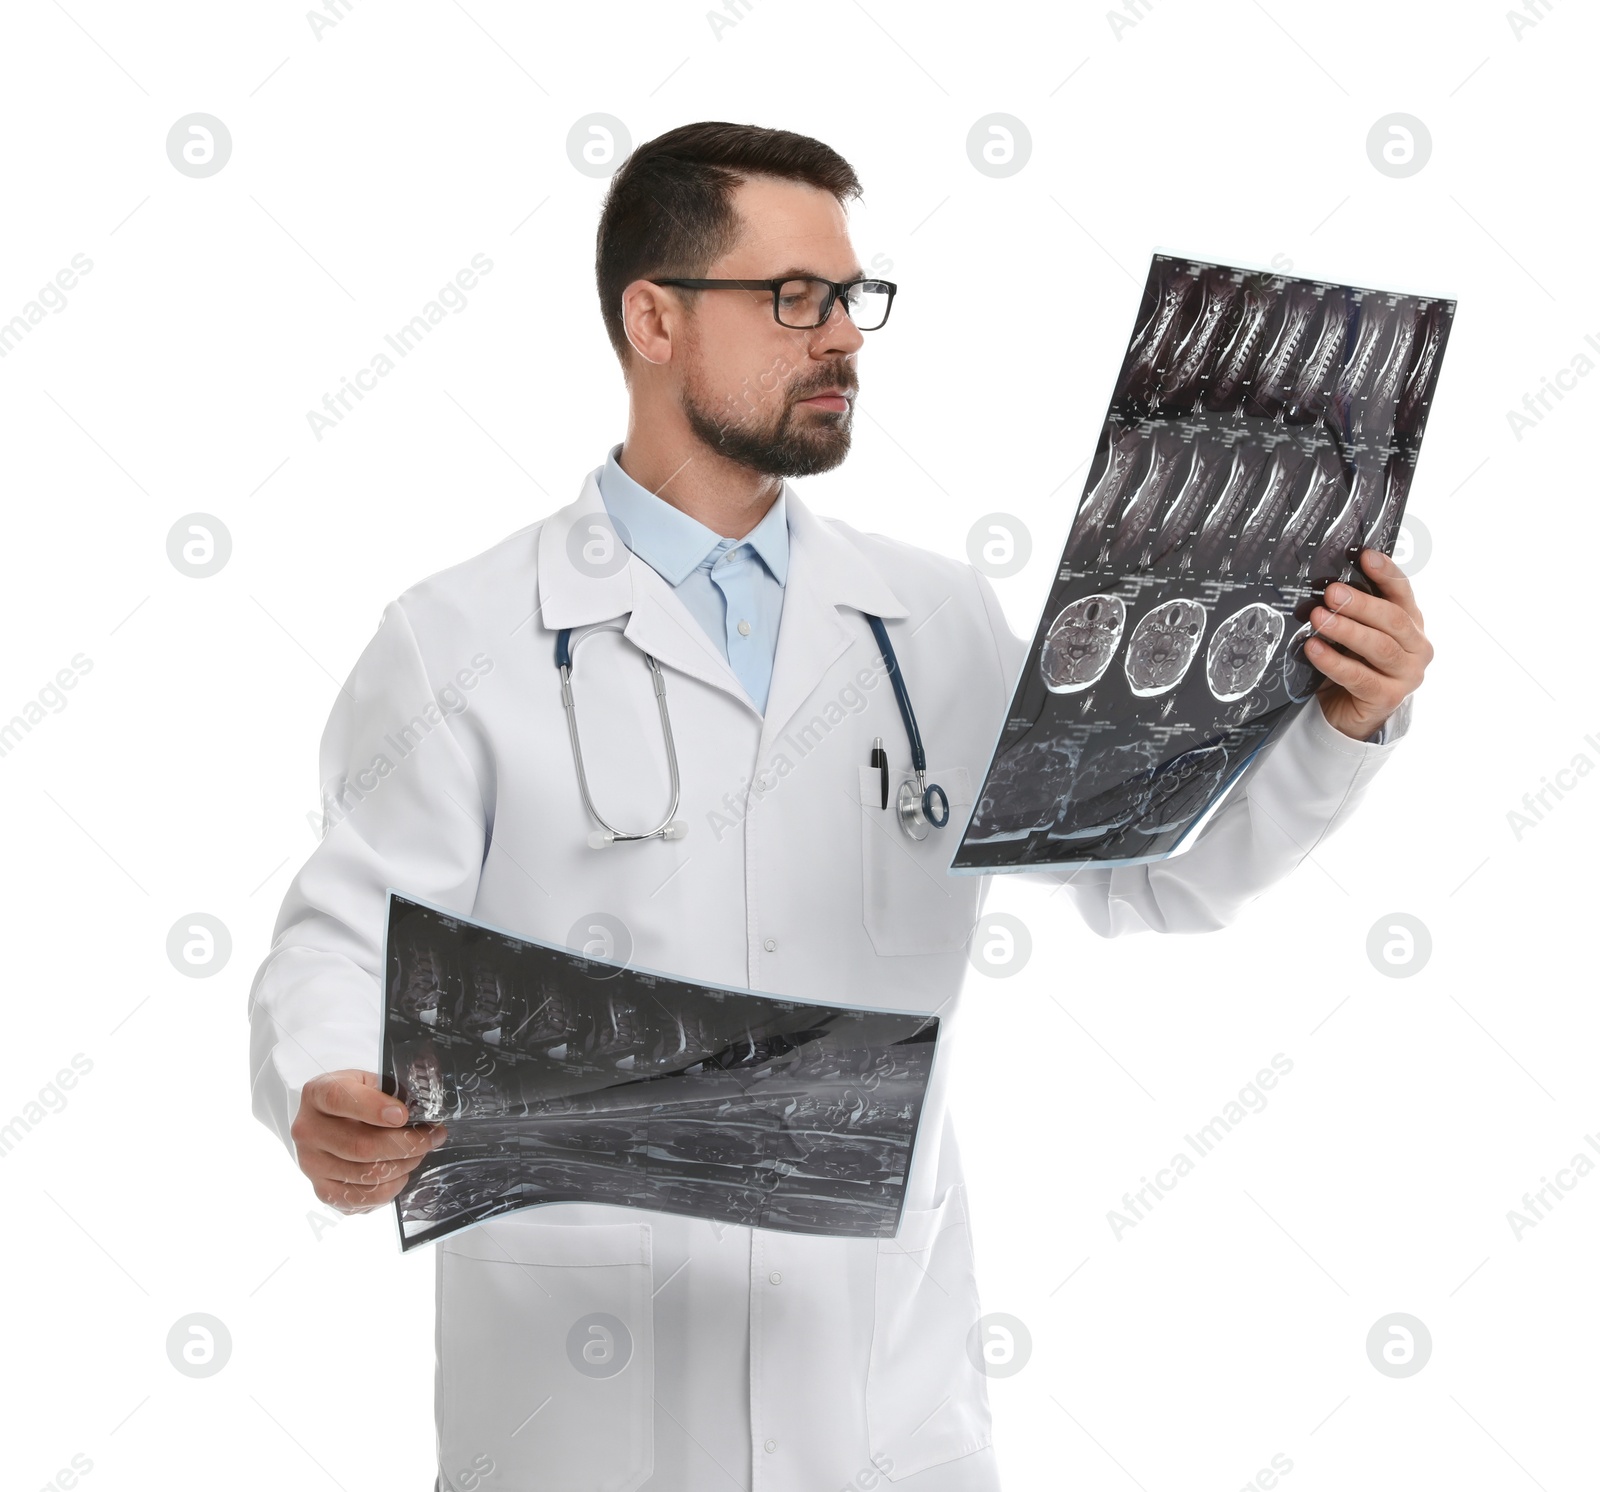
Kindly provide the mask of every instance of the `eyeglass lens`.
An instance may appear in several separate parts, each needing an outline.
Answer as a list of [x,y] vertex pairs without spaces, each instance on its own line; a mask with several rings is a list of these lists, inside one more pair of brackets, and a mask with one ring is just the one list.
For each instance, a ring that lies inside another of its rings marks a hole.
[[[830,294],[830,285],[818,279],[797,279],[784,282],[778,292],[778,318],[783,325],[798,329],[813,328],[822,324],[825,319],[823,312]],[[846,293],[846,310],[859,331],[879,328],[887,317],[890,294],[875,280],[852,285]]]

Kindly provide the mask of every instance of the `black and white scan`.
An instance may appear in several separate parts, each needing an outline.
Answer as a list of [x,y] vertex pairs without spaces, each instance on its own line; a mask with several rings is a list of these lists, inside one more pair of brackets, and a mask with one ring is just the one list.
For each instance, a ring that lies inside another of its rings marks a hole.
[[895,1236],[940,1028],[934,1016],[799,1002],[668,977],[505,933],[389,892],[382,1071],[384,1090],[402,1097],[412,1123],[443,1123],[448,1139],[422,1161],[394,1202],[404,1250],[501,1214],[557,1202],[606,1203],[792,1232],[875,1238]]
[[1062,558],[989,768],[951,869],[967,873],[1154,860],[1170,855],[1229,790],[1253,755],[1326,681],[1304,655],[1311,611],[1333,580],[1373,591],[1357,560],[1363,547],[1394,552],[1455,310],[1452,300],[1327,283],[1157,254]]

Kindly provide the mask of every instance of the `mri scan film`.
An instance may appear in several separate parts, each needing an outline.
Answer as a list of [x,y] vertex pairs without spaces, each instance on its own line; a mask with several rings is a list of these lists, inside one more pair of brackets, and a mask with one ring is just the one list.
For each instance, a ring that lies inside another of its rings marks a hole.
[[1456,306],[1452,300],[1321,282],[1157,254],[1039,626],[951,870],[966,873],[1146,861],[1170,855],[1236,782],[1248,762],[1325,681],[1303,653],[1312,609],[1333,579],[1372,591],[1356,560],[1362,547],[1394,552]]
[[932,1015],[785,1001],[741,989],[693,983],[512,935],[389,892],[382,1072],[385,1091],[402,1097],[413,1123],[441,1123],[448,1138],[422,1160],[394,1201],[403,1251],[507,1212],[558,1202],[606,1203],[792,1232],[874,1238],[895,1236],[940,1024]]

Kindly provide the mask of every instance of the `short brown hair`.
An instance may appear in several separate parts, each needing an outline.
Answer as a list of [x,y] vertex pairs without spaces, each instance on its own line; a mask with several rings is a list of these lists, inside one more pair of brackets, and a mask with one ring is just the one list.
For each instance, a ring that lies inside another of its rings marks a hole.
[[[731,202],[732,193],[750,175],[766,175],[802,182],[832,193],[841,204],[861,196],[862,186],[852,166],[834,150],[816,139],[788,131],[711,120],[680,126],[636,147],[612,178],[601,209],[596,248],[596,281],[607,335],[625,371],[630,348],[623,325],[620,295],[635,279],[668,275],[696,278],[735,244],[741,226]],[[700,292],[682,291],[693,300]]]

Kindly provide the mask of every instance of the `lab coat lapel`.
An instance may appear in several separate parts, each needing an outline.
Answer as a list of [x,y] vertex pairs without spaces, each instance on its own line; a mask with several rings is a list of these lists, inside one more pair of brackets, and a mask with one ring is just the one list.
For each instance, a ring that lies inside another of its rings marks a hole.
[[540,602],[537,614],[553,649],[555,632],[567,627],[578,628],[628,615],[623,636],[663,664],[734,696],[754,712],[754,706],[726,660],[668,582],[631,552],[614,574],[596,573],[572,562],[570,546],[592,538],[604,539],[604,529],[593,524],[607,513],[598,487],[598,468],[588,475],[577,500],[544,520],[539,539],[538,569]]
[[771,683],[758,758],[766,761],[773,744],[814,693],[834,663],[862,636],[864,626],[848,626],[839,613],[840,606],[885,617],[904,617],[909,613],[879,573],[850,541],[811,512],[786,483],[785,496],[790,542],[789,565]]
[[629,565],[634,572],[633,611],[624,631],[628,640],[663,663],[734,696],[756,714],[756,707],[700,622],[689,612],[670,585],[647,564],[633,556]]

